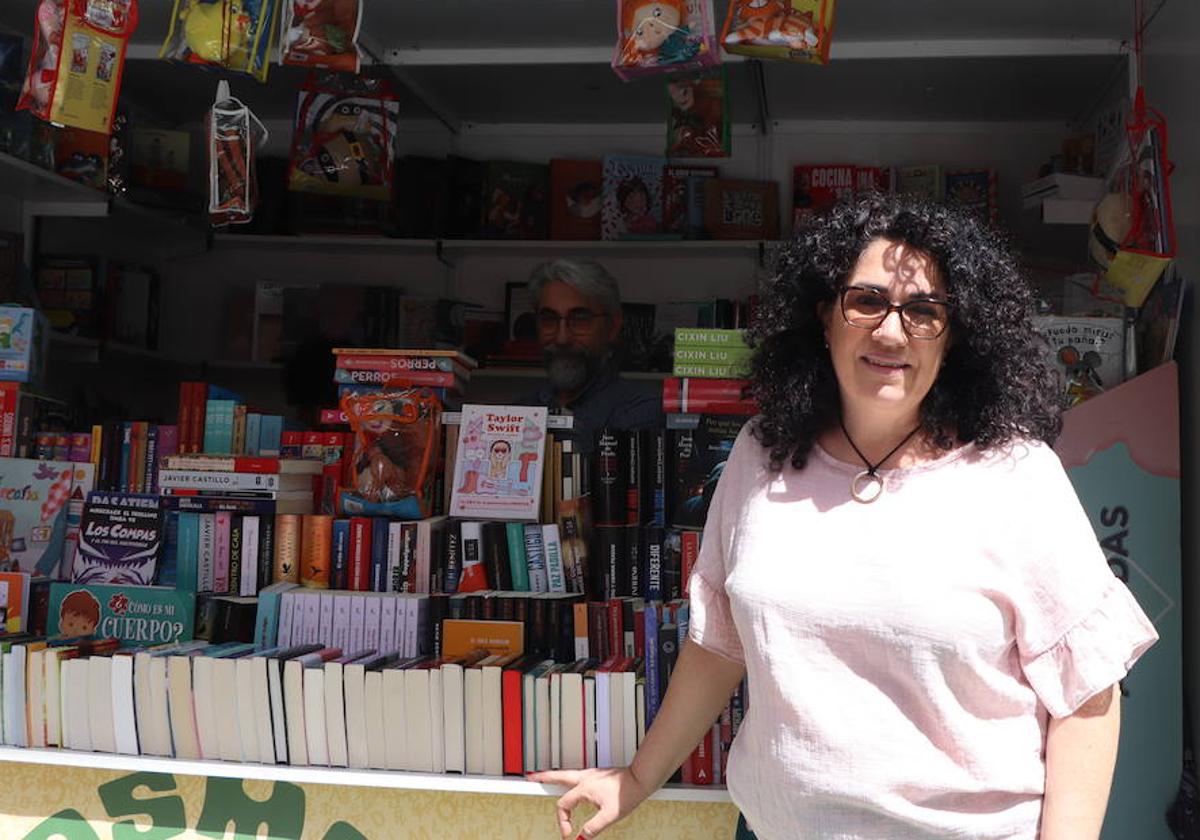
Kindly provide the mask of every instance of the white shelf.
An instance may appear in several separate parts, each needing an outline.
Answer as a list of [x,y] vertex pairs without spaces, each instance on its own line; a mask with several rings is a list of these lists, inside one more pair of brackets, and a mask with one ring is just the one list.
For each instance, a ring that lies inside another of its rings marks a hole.
[[757,257],[761,244],[774,248],[775,242],[760,243],[756,240],[642,240],[616,241],[578,240],[444,240],[410,239],[376,236],[309,236],[216,234],[213,238],[214,249],[241,248],[295,250],[341,250],[366,249],[393,250],[436,257],[439,245],[444,256],[472,255],[574,253],[632,253],[640,255],[695,256],[710,254]]
[[34,164],[8,154],[0,153],[0,194],[29,204],[34,215],[65,215],[102,216],[108,214],[108,198],[107,194],[44,169]]
[[[563,789],[531,782],[515,777],[499,777],[315,767],[295,767],[287,765],[245,764],[216,761],[192,761],[180,759],[82,752],[69,750],[21,748],[0,745],[0,761],[8,762],[136,772],[150,772],[199,776],[280,781],[296,783],[450,792],[540,796],[561,796]],[[659,790],[650,798],[666,801],[705,802],[723,803],[731,801],[725,787],[672,785]]]

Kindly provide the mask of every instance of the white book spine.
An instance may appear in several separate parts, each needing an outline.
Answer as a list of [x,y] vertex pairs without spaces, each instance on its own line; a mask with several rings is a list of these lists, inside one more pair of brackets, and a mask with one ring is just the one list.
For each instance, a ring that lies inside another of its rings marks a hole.
[[302,628],[300,643],[307,645],[318,643],[320,634],[320,592],[306,592],[300,594],[300,602],[302,609]]
[[324,684],[325,696],[326,731],[329,765],[336,767],[348,767],[348,750],[344,693],[344,665],[337,662],[326,663]]
[[380,629],[378,649],[379,653],[389,653],[396,649],[396,637],[395,628],[398,599],[389,593],[385,593],[380,599]]
[[408,763],[407,733],[409,722],[405,684],[405,672],[395,668],[387,668],[382,673],[383,703],[386,710],[383,725],[386,759],[386,768],[390,770],[409,770]]
[[240,585],[240,595],[247,597],[254,597],[259,591],[258,572],[259,544],[260,536],[260,521],[258,516],[247,515],[242,518],[241,570]]
[[277,644],[282,650],[292,646],[294,610],[298,593],[290,591],[280,594],[280,609],[277,634]]
[[[225,472],[211,471],[162,469],[159,474],[159,486],[163,489],[206,489],[236,491],[278,491],[281,486],[278,474]],[[292,489],[290,485],[286,489]]]
[[350,631],[352,604],[354,596],[348,594],[336,593],[334,599],[333,646],[344,651],[350,650]]
[[363,596],[364,604],[364,623],[363,644],[362,648],[354,648],[353,650],[363,650],[380,651],[381,617],[383,595],[374,593]]
[[325,707],[324,668],[320,666],[303,668],[303,697],[305,728],[305,738],[308,762],[309,766],[329,766],[329,759]]
[[215,514],[207,513],[199,515],[198,566],[198,592],[213,592],[215,583],[215,565],[216,535]]
[[382,672],[373,671],[365,673],[364,684],[366,729],[367,733],[368,766],[372,769],[388,769],[386,742],[387,732],[385,725]]
[[361,593],[351,597],[350,610],[349,651],[355,651],[362,650],[365,631],[366,599]]
[[443,774],[446,770],[445,743],[443,736],[445,725],[443,695],[443,673],[437,669],[428,670],[429,693],[430,737],[431,759],[431,772]]
[[138,735],[135,710],[134,675],[134,658],[130,654],[112,657],[111,676],[111,700],[114,720],[115,746],[117,754],[132,755],[139,755]]
[[327,647],[333,646],[333,635],[336,595],[329,591],[321,591],[319,595],[319,618],[317,642]]
[[552,593],[563,593],[567,592],[559,528],[557,524],[547,524],[542,526],[543,536],[543,547],[547,579],[548,591]]

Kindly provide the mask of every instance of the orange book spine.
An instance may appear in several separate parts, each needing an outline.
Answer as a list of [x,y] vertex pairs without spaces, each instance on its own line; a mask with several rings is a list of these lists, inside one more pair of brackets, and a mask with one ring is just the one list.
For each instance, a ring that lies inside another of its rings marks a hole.
[[272,580],[276,583],[285,582],[300,583],[300,564],[302,545],[301,515],[292,514],[278,514],[276,518],[275,536],[276,540]]
[[330,569],[333,517],[328,515],[307,515],[303,517],[301,560],[299,576],[300,583],[306,587],[325,589],[329,588],[330,580]]

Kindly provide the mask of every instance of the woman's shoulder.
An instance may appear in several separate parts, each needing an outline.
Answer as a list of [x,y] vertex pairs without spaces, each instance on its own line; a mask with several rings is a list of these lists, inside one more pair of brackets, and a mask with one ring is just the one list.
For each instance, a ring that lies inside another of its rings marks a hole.
[[1059,457],[1052,447],[1043,441],[1025,437],[1018,437],[1002,443],[987,447],[972,446],[971,452],[964,460],[967,464],[989,471],[989,477],[993,479],[1003,476],[1023,484],[1028,483],[1034,486],[1040,486],[1064,476],[1065,472]]

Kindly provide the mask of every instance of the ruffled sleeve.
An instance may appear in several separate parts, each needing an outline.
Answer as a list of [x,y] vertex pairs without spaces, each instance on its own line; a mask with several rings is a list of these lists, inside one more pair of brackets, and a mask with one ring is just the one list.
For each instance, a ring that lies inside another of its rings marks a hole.
[[752,461],[747,450],[759,446],[751,437],[748,423],[738,436],[712,497],[701,542],[700,552],[688,583],[689,611],[688,639],[707,649],[735,662],[744,663],[745,659],[742,645],[732,613],[725,585],[728,570],[726,561],[739,511],[740,488],[744,483],[743,472]]
[[1017,587],[1013,595],[1016,639],[1022,672],[1050,715],[1057,717],[1069,716],[1091,697],[1122,679],[1142,654],[1158,639],[1158,634],[1127,586],[1112,574],[1092,526],[1057,456],[1045,446],[1031,444],[1021,460],[1025,476],[1021,552]]
[[1050,714],[1055,717],[1064,717],[1074,712],[1087,700],[1124,677],[1140,657],[1158,638],[1158,634],[1126,586],[1114,576],[1096,605],[1050,647],[1035,655],[1022,657],[1022,667],[1029,682]]

